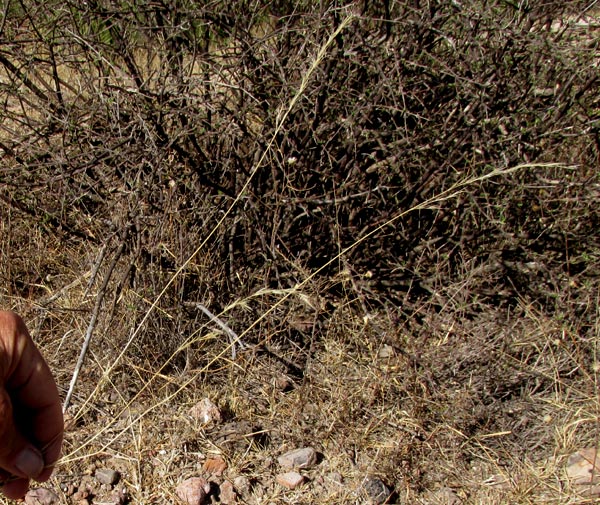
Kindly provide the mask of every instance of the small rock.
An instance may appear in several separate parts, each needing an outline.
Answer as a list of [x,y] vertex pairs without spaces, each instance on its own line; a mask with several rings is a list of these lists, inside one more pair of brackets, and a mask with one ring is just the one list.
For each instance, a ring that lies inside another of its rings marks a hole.
[[97,495],[100,490],[100,485],[89,475],[84,475],[80,480],[78,488],[72,496],[72,500],[74,503],[81,504],[81,503],[91,501],[91,497]]
[[579,486],[586,486],[584,491],[586,495],[592,496],[596,496],[600,495],[600,452],[594,447],[581,449],[568,458],[566,471],[567,475],[573,484]]
[[316,451],[311,447],[307,447],[305,448],[297,449],[286,453],[278,457],[278,462],[282,468],[288,469],[299,468],[308,468],[316,464],[317,458]]
[[82,490],[78,490],[73,494],[72,499],[73,502],[78,504],[85,503],[83,502],[88,503],[88,498],[90,494],[87,490],[83,489]]
[[219,494],[220,502],[226,505],[231,505],[236,503],[236,499],[237,497],[234,488],[233,484],[229,481],[225,480],[220,486],[220,492]]
[[204,478],[198,477],[193,477],[181,482],[176,489],[176,494],[181,500],[189,505],[203,505],[207,500],[208,493],[210,492],[210,485]]
[[247,477],[243,476],[239,476],[234,479],[233,485],[235,489],[241,496],[245,498],[250,495],[251,487],[251,482]]
[[368,498],[370,503],[374,505],[380,505],[386,503],[391,493],[390,489],[379,478],[373,477],[367,477],[363,484],[363,488]]
[[304,482],[304,477],[296,472],[288,472],[283,474],[278,474],[276,477],[276,482],[281,485],[289,489],[294,489],[298,486]]
[[95,473],[95,479],[102,484],[106,485],[111,486],[115,485],[120,479],[120,474],[118,471],[108,468],[98,468]]
[[208,398],[204,398],[193,407],[190,409],[189,414],[194,418],[198,420],[204,424],[213,423],[220,423],[222,419],[221,413],[217,406],[213,403]]
[[36,488],[28,491],[25,496],[24,501],[26,505],[51,505],[58,504],[60,500],[58,496],[52,491],[48,489],[42,488]]
[[206,460],[202,466],[202,469],[205,474],[212,476],[221,476],[227,468],[227,463],[220,457],[216,457],[214,458],[210,458]]
[[115,490],[111,494],[106,497],[95,497],[93,504],[96,505],[126,505],[128,497],[126,492]]
[[573,484],[580,485],[584,485],[597,484],[600,480],[600,455],[595,448],[584,448],[569,456],[567,463],[567,476],[571,479]]
[[381,359],[385,359],[390,358],[394,355],[394,350],[392,346],[385,344],[380,349],[378,353],[378,357]]

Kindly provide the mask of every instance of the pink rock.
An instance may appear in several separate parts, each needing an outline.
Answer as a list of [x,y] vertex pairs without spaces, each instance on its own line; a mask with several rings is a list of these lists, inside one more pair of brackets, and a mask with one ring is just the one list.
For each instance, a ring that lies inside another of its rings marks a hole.
[[176,494],[181,500],[189,505],[203,505],[206,501],[208,495],[210,491],[210,485],[204,478],[198,477],[193,477],[182,482],[176,487]]
[[190,415],[194,418],[205,424],[211,423],[212,422],[216,423],[220,423],[222,419],[221,413],[217,406],[213,403],[208,398],[204,398],[193,407],[189,410]]
[[236,499],[237,497],[234,488],[233,484],[229,481],[224,481],[220,486],[220,495],[219,493],[220,502],[226,505],[231,505],[236,503]]
[[567,474],[574,484],[583,485],[597,484],[600,480],[600,455],[595,448],[584,448],[569,456],[567,464]]
[[25,496],[24,501],[26,505],[51,505],[58,504],[60,500],[58,496],[52,491],[44,488],[36,488],[28,491]]
[[587,495],[596,497],[600,495],[600,452],[594,447],[589,447],[581,449],[575,453],[570,455],[567,462],[566,472],[572,484],[585,487],[581,491]]
[[295,488],[304,482],[304,477],[296,472],[288,472],[283,474],[278,474],[276,477],[276,482],[281,485],[289,489],[293,489]]

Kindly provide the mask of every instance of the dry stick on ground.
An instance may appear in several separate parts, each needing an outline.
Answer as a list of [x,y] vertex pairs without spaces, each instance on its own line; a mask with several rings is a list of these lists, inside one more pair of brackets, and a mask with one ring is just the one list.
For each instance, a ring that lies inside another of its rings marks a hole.
[[63,414],[67,410],[80,372],[88,349],[89,347],[100,309],[106,293],[107,286],[118,261],[124,250],[125,244],[124,239],[117,250],[106,274],[102,285],[100,288],[92,314],[90,322],[88,326],[80,354],[73,373],[72,379],[63,404]]
[[68,291],[72,288],[80,284],[88,277],[93,274],[89,271],[83,274],[67,285],[63,287],[47,298],[43,299],[39,302],[39,305],[44,306],[48,305],[62,296]]
[[199,309],[228,334],[230,338],[232,358],[234,361],[236,358],[236,344],[240,346],[243,349],[248,347],[233,330],[229,326],[216,316],[212,312],[199,302],[185,302],[185,305],[197,308]]
[[107,247],[106,242],[101,248],[97,258],[94,266],[91,272],[91,276],[88,282],[84,295],[84,298],[88,293],[92,287],[94,283],[99,269],[104,259],[106,253]]

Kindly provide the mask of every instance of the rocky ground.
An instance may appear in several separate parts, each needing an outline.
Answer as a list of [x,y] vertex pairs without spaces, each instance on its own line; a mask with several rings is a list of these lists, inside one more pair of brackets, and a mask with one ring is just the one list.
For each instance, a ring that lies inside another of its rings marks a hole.
[[[185,448],[184,457],[187,462],[196,461],[196,468],[188,467],[179,475],[172,475],[167,480],[172,482],[173,488],[153,491],[154,497],[146,495],[147,503],[176,503],[199,505],[211,503],[236,504],[285,503],[362,503],[366,504],[411,503],[398,495],[402,490],[376,476],[377,468],[373,468],[373,475],[365,474],[346,480],[323,454],[312,447],[302,447],[283,452],[274,460],[267,455],[262,463],[262,475],[249,474],[239,467],[230,466],[224,457],[236,443],[244,451],[256,451],[256,438],[264,434],[262,430],[256,431],[248,424],[231,422],[224,423],[219,410],[209,399],[204,399],[189,412],[190,419],[206,438],[214,438],[214,453],[207,454]],[[27,505],[51,505],[65,503],[76,505],[122,505],[141,501],[132,499],[136,492],[131,478],[140,464],[155,468],[150,477],[164,482],[166,468],[173,467],[174,451],[161,448],[149,452],[143,463],[117,457],[99,458],[96,463],[86,464],[83,476],[66,478],[60,475],[52,481],[55,486],[33,487],[24,498]],[[564,471],[572,489],[591,501],[600,495],[599,474],[600,460],[594,447],[577,451],[566,460]],[[416,499],[415,503],[425,503],[455,505],[468,502],[463,489],[442,486]],[[498,490],[509,489],[520,476],[492,475],[480,482],[480,486]],[[495,497],[502,500],[501,490]]]

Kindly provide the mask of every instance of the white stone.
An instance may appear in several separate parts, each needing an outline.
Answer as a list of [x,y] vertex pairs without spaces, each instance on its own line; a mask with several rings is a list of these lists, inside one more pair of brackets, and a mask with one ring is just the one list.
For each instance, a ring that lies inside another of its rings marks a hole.
[[242,475],[235,478],[233,483],[235,489],[238,493],[244,497],[249,496],[251,489],[251,482],[247,477]]

